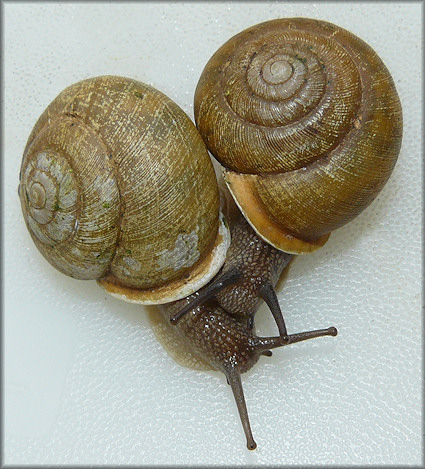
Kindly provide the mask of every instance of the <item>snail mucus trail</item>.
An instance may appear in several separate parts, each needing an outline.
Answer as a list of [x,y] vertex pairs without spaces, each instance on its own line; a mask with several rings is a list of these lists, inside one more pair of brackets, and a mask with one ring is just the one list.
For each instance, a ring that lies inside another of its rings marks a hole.
[[[300,18],[273,20],[251,27],[230,39],[211,58],[202,73],[194,97],[196,128],[186,114],[163,93],[145,84],[124,77],[96,77],[71,85],[56,97],[39,118],[27,142],[22,161],[19,193],[25,222],[32,239],[46,260],[59,271],[77,279],[95,279],[109,294],[131,303],[158,304],[169,329],[214,369],[224,372],[234,393],[249,449],[255,448],[239,375],[253,366],[261,355],[269,356],[274,348],[338,332],[332,328],[289,335],[274,290],[283,269],[295,254],[309,253],[324,245],[332,231],[349,222],[372,202],[391,175],[400,149],[402,132],[401,106],[391,75],[375,52],[356,36],[330,23]],[[208,151],[221,163],[225,182],[240,212],[229,206],[227,212],[232,239],[220,211],[219,190]],[[254,317],[262,300],[268,304],[280,333],[274,337],[257,337],[254,332]]]

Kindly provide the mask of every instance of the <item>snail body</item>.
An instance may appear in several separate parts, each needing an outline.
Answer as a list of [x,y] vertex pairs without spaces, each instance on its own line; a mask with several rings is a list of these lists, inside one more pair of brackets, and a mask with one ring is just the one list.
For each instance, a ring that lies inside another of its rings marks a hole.
[[287,334],[286,329],[275,290],[275,286],[283,271],[293,259],[293,255],[276,249],[261,239],[251,227],[235,204],[225,187],[221,194],[223,199],[224,211],[230,228],[231,238],[231,243],[226,255],[226,259],[221,270],[212,281],[194,296],[192,300],[176,314],[171,317],[171,322],[176,323],[179,319],[190,311],[210,298],[214,298],[219,306],[239,321],[247,325],[248,329],[252,330],[256,313],[263,299],[268,304],[282,336]]
[[246,320],[248,325],[252,325],[253,320],[262,300],[267,298],[267,287],[274,288],[283,271],[289,264],[294,256],[276,249],[259,238],[240,212],[238,210],[237,219],[233,223],[229,221],[232,241],[221,272],[224,276],[227,272],[234,270],[240,273],[238,281],[228,286],[216,294],[217,303],[230,314],[236,317],[241,321]]
[[[275,291],[275,287],[283,270],[291,261],[293,256],[278,250],[269,245],[259,238],[238,210],[234,208],[232,202],[228,200],[230,207],[226,211],[232,237],[225,264],[217,277],[199,291],[183,299],[170,303],[159,305],[158,308],[164,319],[175,325],[173,330],[183,342],[185,347],[203,362],[207,363],[211,369],[224,373],[234,395],[247,441],[247,448],[251,450],[257,448],[252,433],[240,375],[252,368],[262,355],[271,357],[272,349],[310,339],[325,336],[337,336],[337,331],[335,327],[293,334],[288,334]],[[254,331],[254,318],[262,299],[266,301],[275,319],[280,335],[273,337],[258,337]]]
[[[253,367],[262,355],[267,356],[272,356],[272,349],[323,336],[337,336],[337,331],[335,327],[293,334],[288,334],[278,305],[277,315],[280,319],[276,319],[279,329],[280,335],[272,337],[260,337],[255,334],[253,328],[253,318],[258,309],[260,295],[258,289],[252,288],[247,288],[247,294],[242,302],[251,306],[247,313],[248,323],[245,316],[233,315],[222,307],[220,303],[234,305],[235,291],[231,289],[222,290],[222,298],[203,300],[201,304],[197,304],[197,299],[203,294],[203,290],[185,298],[172,303],[158,305],[161,314],[166,321],[171,321],[188,307],[189,312],[179,319],[174,328],[175,332],[184,342],[185,346],[213,369],[223,373],[232,389],[246,438],[248,449],[253,450],[257,446],[252,434],[248,413],[241,380],[241,375]],[[270,270],[265,266],[262,273],[273,291],[278,278],[277,274],[270,276]],[[252,232],[249,226],[243,224],[240,228],[239,234],[245,227]],[[283,269],[281,261],[280,266],[277,270]]]

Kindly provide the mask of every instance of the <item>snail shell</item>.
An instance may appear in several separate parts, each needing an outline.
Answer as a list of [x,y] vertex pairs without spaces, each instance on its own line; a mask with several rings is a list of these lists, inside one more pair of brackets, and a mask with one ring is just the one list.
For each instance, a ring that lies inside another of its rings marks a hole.
[[260,236],[278,249],[298,254],[315,250],[326,242],[330,232],[350,221],[372,202],[389,178],[400,150],[402,131],[401,105],[392,79],[385,65],[369,46],[351,33],[330,23],[302,18],[271,20],[249,28],[233,37],[216,52],[205,67],[195,92],[195,117],[197,125],[209,149],[225,168],[224,177],[233,196],[250,223]]
[[195,127],[183,111],[165,95],[150,86],[125,78],[106,76],[86,80],[68,87],[52,102],[38,120],[30,136],[24,153],[21,170],[20,196],[23,214],[31,236],[43,256],[61,272],[79,279],[98,279],[108,292],[128,301],[144,303],[162,303],[184,297],[203,286],[217,273],[224,261],[229,238],[219,211],[219,197],[215,174],[205,145]]

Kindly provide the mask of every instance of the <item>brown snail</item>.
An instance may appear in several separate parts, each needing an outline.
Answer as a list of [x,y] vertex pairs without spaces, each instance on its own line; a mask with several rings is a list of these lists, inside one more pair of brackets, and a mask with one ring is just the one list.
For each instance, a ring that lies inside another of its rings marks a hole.
[[[273,348],[324,335],[336,335],[335,328],[288,335],[274,290],[277,279],[293,253],[309,252],[324,244],[332,230],[349,221],[372,201],[389,177],[397,157],[401,140],[401,108],[391,77],[377,55],[363,42],[348,32],[328,23],[302,19],[272,21],[250,28],[231,39],[214,55],[202,74],[195,96],[195,116],[198,127],[209,149],[225,167],[225,180],[238,204],[261,239],[237,213],[229,218],[233,238],[227,259],[222,254],[214,269],[217,273],[224,260],[224,266],[216,278],[199,293],[191,286],[190,296],[161,307],[162,315],[175,323],[174,332],[212,367],[225,373],[234,393],[250,450],[256,447],[250,428],[240,377],[262,355],[270,355]],[[131,187],[144,172],[137,163],[139,154],[148,155],[161,143],[166,145],[172,136],[188,138],[194,133],[186,118],[165,120],[174,130],[168,132],[159,116],[169,116],[152,108],[144,109],[139,102],[152,89],[133,81],[109,77],[93,79],[109,81],[110,90],[101,99],[95,86],[78,84],[61,94],[41,117],[30,137],[24,156],[20,193],[28,227],[32,230],[38,215],[44,223],[52,217],[61,226],[79,228],[80,224],[70,217],[80,211],[72,191],[72,176],[58,175],[54,158],[67,136],[71,138],[65,149],[70,152],[79,140],[97,143],[105,134],[107,141],[98,146],[100,150],[86,151],[85,156],[102,154],[106,176],[131,168]],[[224,228],[220,231],[217,198],[203,212],[188,229],[169,216],[162,225],[167,237],[169,225],[178,225],[178,230],[167,247],[158,247],[162,259],[183,266],[182,273],[173,272],[169,280],[161,272],[159,288],[148,282],[137,286],[131,262],[125,261],[129,285],[117,277],[120,268],[104,262],[99,277],[106,288],[133,301],[140,301],[140,290],[152,303],[159,289],[159,302],[171,301],[170,284],[186,282],[191,268],[185,258],[193,259],[190,235],[205,217],[210,221],[204,246],[214,252],[214,242],[226,237]],[[253,319],[262,298],[267,301],[279,327],[279,337],[258,338],[253,331]],[[44,195],[36,180],[30,178],[38,168],[42,174],[47,167],[53,167],[52,178],[66,183],[56,194],[65,193],[67,202],[61,206]],[[56,229],[31,235],[37,243],[47,241],[40,249],[46,257],[71,238],[77,237],[80,252],[90,243],[74,234],[56,234]],[[135,237],[130,236],[131,247],[122,247],[124,235],[111,235],[120,247],[117,253],[105,250],[111,260],[127,257],[139,249]],[[144,184],[115,215],[121,226],[128,210],[135,210],[149,184]],[[148,146],[140,143],[145,123],[157,127]],[[47,150],[36,144],[38,134],[52,136]],[[57,131],[48,129],[57,116],[64,116],[66,123]],[[351,73],[350,78],[339,78],[338,61]],[[124,155],[129,147],[136,163],[124,163]],[[319,127],[334,111],[338,116],[336,122]],[[47,155],[27,169],[32,154]],[[251,266],[253,252],[265,262]],[[58,261],[50,262],[65,272],[62,254]],[[145,116],[134,125],[135,108]],[[118,107],[106,107],[121,93]],[[191,174],[197,178],[196,158],[190,167]],[[123,193],[118,180],[114,202]],[[183,250],[185,255],[176,263],[172,256]],[[203,145],[194,137],[202,155],[207,154]],[[272,138],[264,143],[259,137],[268,135],[270,127]],[[144,222],[154,217],[145,207]],[[164,98],[161,94],[151,99],[162,105]],[[165,191],[156,201],[169,199],[169,192]],[[200,253],[192,265],[200,266],[202,257]],[[169,164],[182,156],[175,151]],[[253,101],[243,101],[243,89]],[[320,182],[328,182],[327,189],[318,189]],[[80,99],[89,87],[89,100]],[[295,139],[295,130],[301,130],[302,138]],[[218,194],[214,176],[212,193]],[[46,205],[49,210],[46,215],[39,214]],[[112,126],[113,118],[119,116],[118,125]],[[114,148],[117,138],[125,144]],[[265,111],[266,121],[260,120],[261,111]],[[159,262],[150,260],[143,269]],[[130,134],[139,142],[133,147]],[[65,208],[63,219],[55,217]],[[300,199],[296,198],[298,176]],[[90,210],[84,221],[90,225]],[[248,121],[248,133],[244,127],[244,118]],[[101,196],[95,206],[104,205]],[[81,201],[91,194],[88,188]],[[94,123],[94,127],[87,129],[87,122]],[[303,215],[309,207],[312,215]],[[265,89],[263,79],[271,86]],[[278,132],[287,129],[282,138]],[[102,218],[97,231],[102,231]],[[316,104],[321,111],[314,114]],[[75,125],[80,133],[72,133]],[[271,247],[264,240],[286,253]],[[179,297],[185,296],[180,288]]]
[[298,254],[315,250],[326,242],[330,232],[350,221],[372,202],[389,178],[399,153],[402,133],[401,105],[391,76],[382,61],[368,45],[348,31],[326,22],[302,18],[293,18],[270,21],[251,27],[232,38],[215,53],[204,69],[195,94],[195,121],[210,151],[225,167],[224,178],[237,203],[252,226],[261,237],[277,248]]
[[[269,354],[270,348],[323,335],[336,335],[336,328],[288,335],[274,290],[276,280],[291,257],[289,253],[300,254],[316,250],[328,240],[330,232],[351,220],[370,204],[386,183],[396,162],[401,145],[402,129],[401,105],[391,76],[382,61],[368,45],[348,31],[326,22],[300,18],[270,21],[251,27],[230,39],[212,57],[202,73],[195,94],[195,120],[208,148],[224,167],[224,179],[235,201],[251,226],[237,214],[232,228],[232,244],[221,273],[199,293],[188,299],[160,307],[165,317],[176,323],[190,312],[193,325],[199,323],[198,314],[206,314],[205,322],[215,323],[225,311],[238,321],[242,330],[229,343],[236,344],[245,341],[245,346],[235,346],[231,355],[220,354],[220,346],[208,342],[211,325],[204,330],[206,338],[200,347],[191,335],[191,325],[184,324],[180,333],[188,337],[200,351],[215,350],[209,363],[225,373],[234,393],[247,439],[248,448],[256,447],[251,432],[239,375],[252,366],[261,354]],[[280,337],[263,339],[253,336],[253,320],[261,298],[267,302],[278,326]],[[255,270],[249,262],[254,257],[257,263]],[[265,243],[254,237],[254,230]]]

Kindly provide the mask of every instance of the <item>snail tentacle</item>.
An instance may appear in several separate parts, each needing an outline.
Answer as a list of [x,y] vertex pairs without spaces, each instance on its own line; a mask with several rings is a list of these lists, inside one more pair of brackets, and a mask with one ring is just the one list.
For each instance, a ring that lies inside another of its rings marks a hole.
[[265,282],[259,291],[259,295],[261,296],[268,306],[273,316],[278,327],[279,333],[282,337],[287,335],[287,330],[283,316],[275,290],[273,286],[270,282]]
[[245,398],[240,375],[239,371],[233,367],[228,367],[225,372],[225,374],[228,383],[231,387],[233,393],[240,417],[246,438],[247,442],[247,448],[250,450],[254,450],[257,446],[257,445],[253,437],[248,414]]
[[197,293],[195,298],[180,311],[174,315],[170,317],[171,324],[176,325],[180,319],[193,310],[213,297],[219,292],[228,286],[237,282],[241,276],[241,270],[235,267],[225,272],[222,272],[215,277],[210,283]]

